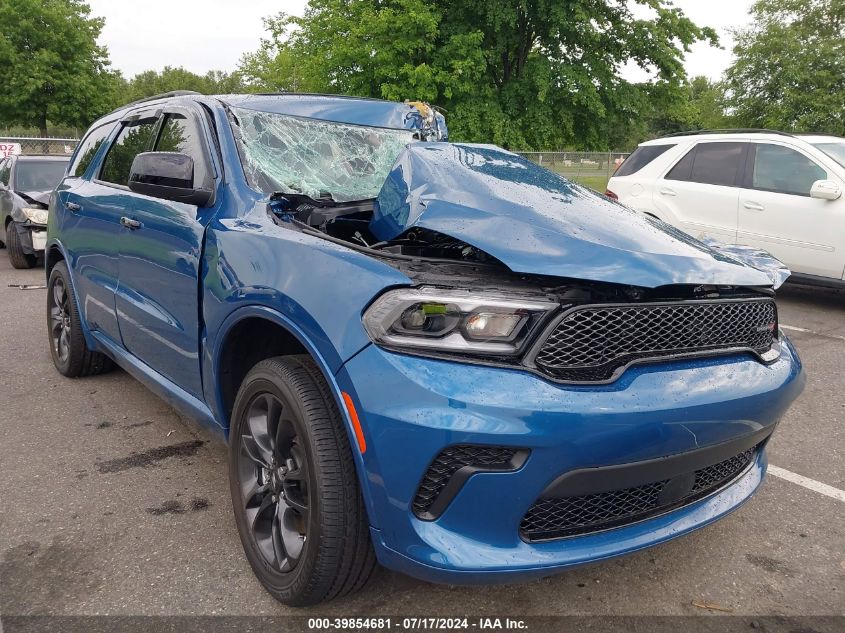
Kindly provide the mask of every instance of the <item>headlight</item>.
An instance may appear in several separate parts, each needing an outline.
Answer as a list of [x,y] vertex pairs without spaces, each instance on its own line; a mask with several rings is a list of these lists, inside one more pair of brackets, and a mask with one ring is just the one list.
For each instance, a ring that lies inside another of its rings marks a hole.
[[408,289],[390,291],[379,297],[364,314],[364,326],[373,341],[384,346],[444,352],[510,356],[518,354],[531,333],[546,314],[558,307],[557,303],[541,299],[487,294],[477,292],[431,288]]
[[23,214],[32,222],[36,224],[48,224],[48,210],[41,208],[28,208],[26,207],[22,209]]

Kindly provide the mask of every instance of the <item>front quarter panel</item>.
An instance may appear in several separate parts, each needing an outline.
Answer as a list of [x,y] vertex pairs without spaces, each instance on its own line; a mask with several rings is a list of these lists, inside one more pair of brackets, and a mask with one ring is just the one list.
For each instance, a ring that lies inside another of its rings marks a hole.
[[252,210],[241,218],[214,220],[209,228],[205,251],[203,312],[207,335],[204,374],[215,377],[205,383],[206,399],[216,410],[216,417],[227,427],[228,422],[216,389],[217,375],[216,361],[226,336],[226,328],[234,324],[230,316],[240,309],[259,306],[268,308],[296,326],[330,372],[335,374],[345,362],[370,343],[361,321],[363,309],[387,287],[409,285],[410,281],[406,276],[388,265],[344,247],[276,224],[268,214],[266,204],[258,201]]

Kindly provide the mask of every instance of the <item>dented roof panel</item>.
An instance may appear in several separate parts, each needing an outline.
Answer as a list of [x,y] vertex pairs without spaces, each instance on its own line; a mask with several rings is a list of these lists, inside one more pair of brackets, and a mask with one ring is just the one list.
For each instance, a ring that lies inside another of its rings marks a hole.
[[413,226],[441,232],[483,250],[517,272],[653,287],[670,284],[698,284],[771,286],[773,281],[764,272],[751,268],[665,224],[652,221],[519,156],[495,146],[441,143],[416,143],[407,147],[400,155],[378,197],[370,230],[381,240],[392,240]]

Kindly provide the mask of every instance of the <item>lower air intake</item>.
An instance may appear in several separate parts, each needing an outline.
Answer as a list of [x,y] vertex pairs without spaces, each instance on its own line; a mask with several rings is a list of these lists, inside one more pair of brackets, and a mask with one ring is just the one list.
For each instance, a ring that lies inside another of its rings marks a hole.
[[428,519],[436,518],[459,489],[454,483],[448,499],[443,499],[444,493],[451,482],[463,483],[473,473],[487,471],[509,471],[519,467],[527,455],[527,451],[514,448],[477,445],[454,445],[441,451],[425,472],[413,502],[413,510],[418,517]]
[[[680,476],[623,489],[577,496],[554,498],[540,498],[527,512],[520,525],[520,533],[526,541],[540,541],[585,534],[630,524],[691,503],[716,491],[740,475],[752,462],[758,450],[758,445],[720,462]],[[681,484],[682,493],[666,494],[678,489],[677,483]]]

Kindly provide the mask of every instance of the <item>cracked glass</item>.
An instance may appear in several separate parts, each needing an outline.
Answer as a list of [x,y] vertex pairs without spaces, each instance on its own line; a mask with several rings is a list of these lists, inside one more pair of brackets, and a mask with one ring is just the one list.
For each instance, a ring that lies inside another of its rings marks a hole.
[[414,131],[352,125],[237,108],[231,108],[239,123],[242,159],[247,176],[253,185],[267,193],[279,192],[303,194],[315,199],[328,196],[337,202],[348,202],[376,198],[398,156],[407,145],[415,140]]

